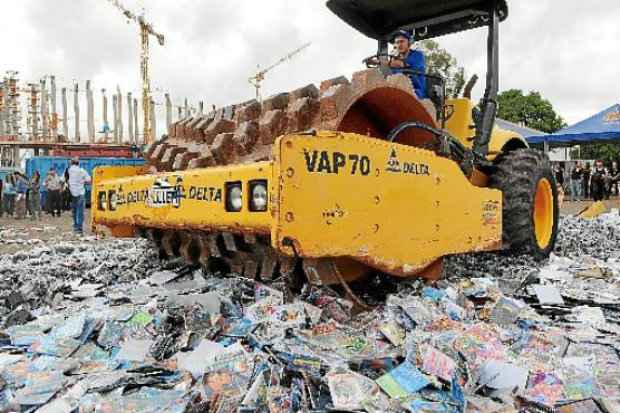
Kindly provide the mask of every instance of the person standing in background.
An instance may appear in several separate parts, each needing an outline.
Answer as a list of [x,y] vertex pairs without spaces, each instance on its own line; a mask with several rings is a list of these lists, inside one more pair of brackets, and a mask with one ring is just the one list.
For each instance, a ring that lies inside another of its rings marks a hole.
[[91,183],[91,178],[85,170],[79,166],[79,159],[75,156],[71,161],[71,165],[68,171],[68,181],[67,181],[72,198],[72,204],[73,226],[74,232],[78,235],[82,235],[83,233],[84,210],[85,206],[85,185]]
[[603,201],[605,194],[605,182],[607,178],[607,171],[604,166],[602,161],[597,160],[592,174],[591,183],[591,193],[594,201]]
[[611,192],[611,180],[610,169],[608,166],[604,166],[605,171],[604,182],[604,193],[603,195],[605,200],[609,200]]
[[590,199],[591,197],[590,183],[591,173],[591,167],[589,162],[586,162],[585,167],[583,170],[583,181],[582,179],[583,185],[583,192],[582,192],[584,199]]
[[29,184],[27,178],[20,173],[15,171],[14,176],[16,193],[15,204],[15,218],[19,220],[25,218],[27,205],[26,204],[26,195],[28,190]]
[[610,190],[610,194],[612,194],[617,197],[619,195],[620,195],[619,189],[620,175],[620,168],[618,167],[618,163],[617,161],[613,161],[609,172],[610,174],[610,181],[611,185]]
[[563,201],[564,197],[564,170],[563,166],[559,163],[554,164],[554,175],[558,192],[558,197],[560,200],[560,205]]
[[564,169],[561,164],[557,163],[556,163],[554,167],[554,173],[557,185],[564,187]]
[[579,201],[582,196],[581,192],[582,186],[583,171],[580,162],[577,162],[573,168],[570,175],[571,195],[571,201]]
[[57,175],[55,170],[51,169],[48,173],[44,182],[44,186],[47,192],[48,207],[50,212],[52,216],[56,216],[60,217],[63,208],[61,203],[63,186],[63,181],[61,177]]
[[30,196],[28,200],[29,202],[29,208],[31,215],[31,219],[33,220],[37,219],[41,220],[41,192],[40,194],[41,182],[40,173],[35,170],[32,177],[30,181]]
[[30,196],[31,198],[31,191],[30,182],[26,176],[27,189],[26,192],[25,201],[26,209],[26,213],[24,217],[31,216],[33,215],[31,209]]
[[68,184],[69,176],[69,167],[65,169],[63,182],[63,187],[61,193],[61,199],[62,209],[66,211],[71,211],[71,199],[72,199]]
[[2,189],[2,207],[0,210],[0,218],[5,212],[8,216],[12,216],[14,211],[14,206],[16,193],[15,189],[14,182],[12,175],[6,175],[4,181]]

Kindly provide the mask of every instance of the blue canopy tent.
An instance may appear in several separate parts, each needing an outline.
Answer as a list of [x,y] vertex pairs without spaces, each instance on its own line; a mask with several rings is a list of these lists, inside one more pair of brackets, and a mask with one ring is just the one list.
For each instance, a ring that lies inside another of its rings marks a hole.
[[576,124],[549,135],[528,137],[527,139],[530,144],[547,144],[550,146],[570,146],[589,143],[596,143],[613,141],[615,140],[620,141],[620,104],[616,104],[611,107],[591,117]]
[[535,129],[519,125],[505,120],[500,118],[496,118],[496,125],[505,130],[514,132],[518,134],[524,138],[529,142],[530,138],[545,136],[545,133]]

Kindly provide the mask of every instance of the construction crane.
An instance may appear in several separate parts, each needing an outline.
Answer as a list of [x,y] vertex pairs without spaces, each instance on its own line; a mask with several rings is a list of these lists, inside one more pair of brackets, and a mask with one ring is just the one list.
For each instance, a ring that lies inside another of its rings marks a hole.
[[286,55],[279,60],[275,63],[263,70],[258,72],[257,74],[247,80],[255,87],[256,93],[256,99],[261,101],[261,96],[260,92],[261,86],[261,82],[265,79],[265,75],[272,70],[278,66],[292,59],[292,58],[311,45],[311,41],[302,46]]
[[155,31],[152,24],[146,21],[144,13],[137,15],[124,7],[118,0],[107,0],[113,5],[128,19],[137,23],[140,27],[141,51],[141,69],[142,91],[142,98],[144,122],[144,143],[149,144],[153,142],[154,138],[151,123],[151,92],[149,70],[149,36],[151,35],[156,37],[160,45],[163,46],[165,42],[164,35]]

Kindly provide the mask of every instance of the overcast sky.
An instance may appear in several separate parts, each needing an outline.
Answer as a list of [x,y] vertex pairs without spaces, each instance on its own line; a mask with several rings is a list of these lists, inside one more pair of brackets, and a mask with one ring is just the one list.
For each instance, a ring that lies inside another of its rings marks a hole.
[[[162,101],[163,91],[170,92],[177,105],[186,96],[193,102],[200,100],[219,106],[244,101],[252,97],[254,92],[247,80],[259,64],[265,66],[306,42],[311,41],[313,45],[294,60],[274,70],[264,82],[265,94],[276,93],[344,74],[348,75],[362,68],[361,59],[375,51],[375,43],[351,29],[331,14],[320,0],[123,0],[127,8],[139,11],[143,7],[156,29],[166,36],[166,45],[162,47],[152,40],[151,77],[157,100]],[[502,25],[500,33],[500,90],[515,88],[540,91],[569,123],[574,123],[617,102],[620,54],[620,3],[616,0],[511,0],[509,19]],[[139,94],[139,40],[137,27],[129,22],[106,0],[2,0],[0,73],[10,69],[19,70],[24,81],[37,80],[48,74],[56,74],[59,86],[70,86],[76,78],[82,87],[86,79],[92,79],[95,88],[121,89]],[[441,44],[453,54],[469,75],[476,73],[485,78],[485,30],[476,30],[440,39]],[[475,92],[479,95],[484,91],[480,81]]]

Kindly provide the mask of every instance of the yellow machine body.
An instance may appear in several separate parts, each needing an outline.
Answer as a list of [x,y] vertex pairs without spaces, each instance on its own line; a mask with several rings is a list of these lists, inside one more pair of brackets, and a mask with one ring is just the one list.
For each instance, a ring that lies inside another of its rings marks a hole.
[[[476,130],[474,124],[472,112],[474,108],[474,104],[471,99],[463,98],[450,99],[445,103],[450,115],[446,122],[446,130],[466,147],[470,149],[473,147],[473,143]],[[513,132],[505,130],[495,125],[489,145],[489,152],[487,156],[488,160],[493,160],[507,145],[511,145],[513,148],[518,147],[525,148],[528,146],[526,140],[521,136]]]
[[[273,219],[269,211],[251,213],[245,208],[238,212],[227,212],[224,203],[225,182],[247,182],[258,179],[265,179],[272,183],[273,171],[273,162],[263,162],[254,164],[229,167],[219,167],[153,175],[143,175],[143,167],[100,167],[94,171],[92,220],[94,226],[101,225],[108,227],[114,234],[125,233],[132,237],[137,227],[182,230],[218,230],[234,232],[248,232],[258,234],[267,234],[271,231]],[[127,174],[121,178],[112,178],[119,170]],[[116,200],[113,208],[110,201],[113,196]],[[169,184],[164,188],[159,188],[163,182]]]
[[[464,175],[455,162],[418,148],[391,143],[355,134],[325,131],[314,135],[288,135],[278,138],[273,146],[273,161],[146,175],[143,168],[104,167],[96,169],[93,184],[93,228],[108,227],[115,236],[131,236],[136,228],[153,228],[206,233],[229,232],[235,234],[266,236],[280,254],[305,258],[349,258],[370,267],[401,277],[415,275],[443,256],[467,252],[500,249],[502,237],[502,192],[473,185]],[[268,181],[268,209],[263,212],[251,211],[249,185],[255,180]],[[243,206],[238,213],[227,210],[228,184],[241,182],[243,193]]]

